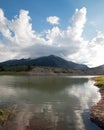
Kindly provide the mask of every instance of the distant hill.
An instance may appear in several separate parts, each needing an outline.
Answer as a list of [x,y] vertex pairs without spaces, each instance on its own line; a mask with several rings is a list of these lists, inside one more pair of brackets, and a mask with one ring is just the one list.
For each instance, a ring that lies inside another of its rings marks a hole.
[[101,75],[104,75],[104,65],[103,65],[96,67],[87,69],[86,74]]
[[68,61],[57,56],[51,55],[50,56],[46,56],[35,59],[25,59],[15,60],[11,60],[3,62],[0,63],[0,66],[6,66],[4,67],[15,66],[29,65],[34,66],[41,66],[52,67],[63,68],[78,69],[85,70],[89,68],[86,66],[86,65],[74,63],[75,62]]

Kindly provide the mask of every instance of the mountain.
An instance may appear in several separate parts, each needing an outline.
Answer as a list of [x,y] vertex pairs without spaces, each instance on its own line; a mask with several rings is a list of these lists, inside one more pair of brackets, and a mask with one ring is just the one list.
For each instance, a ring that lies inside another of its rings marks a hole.
[[51,55],[50,56],[46,56],[35,59],[25,59],[15,60],[11,60],[0,63],[0,66],[6,66],[4,67],[8,66],[6,67],[13,66],[20,66],[24,65],[39,66],[45,66],[50,67],[65,68],[75,69],[79,69],[84,70],[89,68],[86,66],[86,65],[74,63],[75,62],[68,61],[57,56]]
[[100,66],[92,68],[87,69],[86,74],[101,75],[104,75],[104,65],[100,65]]

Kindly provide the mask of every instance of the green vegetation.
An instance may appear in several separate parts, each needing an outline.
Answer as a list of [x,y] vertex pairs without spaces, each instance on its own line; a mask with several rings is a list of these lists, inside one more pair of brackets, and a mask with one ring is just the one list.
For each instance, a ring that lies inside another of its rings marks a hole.
[[0,75],[6,75],[4,74],[9,75],[22,75],[26,74],[26,72],[31,70],[35,67],[28,65],[21,66],[23,65],[20,66],[16,65],[14,66],[0,66]]
[[54,73],[67,73],[65,74],[70,73],[74,73],[75,71],[75,70],[67,68],[61,68],[51,67],[47,67],[47,69],[51,69]]
[[6,75],[10,75],[13,76],[11,75],[16,76],[20,76],[27,75],[27,73],[25,72],[19,72],[7,71],[2,71],[4,72],[0,72],[0,76]]
[[28,65],[20,66],[17,65],[13,66],[5,66],[7,67],[3,66],[0,66],[0,72],[7,71],[19,72],[24,71],[28,71],[32,69],[32,66]]
[[15,115],[16,115],[17,105],[15,105],[9,108],[4,109],[0,109],[0,123],[1,125],[5,123],[6,121],[11,120],[12,120]]
[[98,77],[97,77],[94,79],[96,83],[94,84],[99,87],[104,87],[104,76],[100,76]]
[[40,68],[44,69],[44,72],[46,70],[51,71],[57,74],[60,73],[74,73],[75,71],[76,70],[65,68],[61,68],[53,67],[39,66],[33,66],[27,65],[21,66],[23,65],[20,66],[17,65],[13,66],[0,66],[0,75],[6,75],[4,74],[9,75],[23,75],[27,73],[25,72],[32,71],[30,70],[38,68],[42,69]]

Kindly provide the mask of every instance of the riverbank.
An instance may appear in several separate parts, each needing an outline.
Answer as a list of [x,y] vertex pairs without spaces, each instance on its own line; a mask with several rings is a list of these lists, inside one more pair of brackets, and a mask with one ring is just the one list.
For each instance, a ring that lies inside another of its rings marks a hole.
[[93,80],[95,80],[95,87],[96,85],[99,89],[100,95],[101,93],[101,98],[99,102],[95,105],[91,107],[91,112],[90,117],[91,121],[92,121],[98,125],[100,127],[104,129],[104,76],[100,76],[102,77],[97,77]]
[[77,70],[64,68],[60,68],[48,67],[37,67],[39,66],[32,68],[31,70],[25,71],[0,71],[0,75],[18,75],[16,76],[22,75],[37,76],[65,76],[80,75],[85,75],[85,73],[81,70]]
[[4,72],[0,72],[0,76],[6,75],[10,76],[9,75],[13,76],[11,75],[15,76],[19,76],[28,75],[28,73],[23,71],[21,72],[17,72],[13,71],[15,72],[11,71],[2,71]]
[[90,72],[87,70],[74,69],[64,68],[49,67],[45,67],[35,66],[33,67],[32,67],[29,69],[24,69],[18,70],[18,68],[13,69],[9,70],[6,70],[0,71],[0,75],[14,75],[19,76],[23,75],[34,76],[75,76],[84,75],[82,76],[87,75],[99,75],[99,72],[98,74],[94,72],[94,74],[91,70]]

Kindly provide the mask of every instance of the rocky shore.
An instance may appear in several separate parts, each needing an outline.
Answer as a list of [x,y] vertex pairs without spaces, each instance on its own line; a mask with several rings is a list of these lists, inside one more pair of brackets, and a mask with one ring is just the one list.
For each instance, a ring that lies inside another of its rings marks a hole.
[[101,95],[101,98],[99,102],[95,105],[91,107],[91,111],[90,116],[91,121],[92,121],[97,125],[103,129],[104,129],[104,85],[102,84],[100,83],[102,82],[97,81],[96,80],[97,84],[95,83],[96,86],[99,87],[99,91]]

